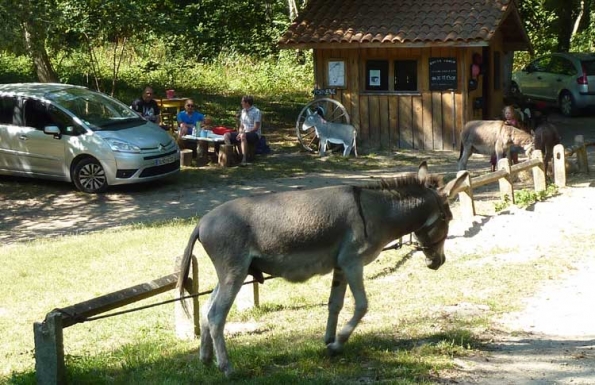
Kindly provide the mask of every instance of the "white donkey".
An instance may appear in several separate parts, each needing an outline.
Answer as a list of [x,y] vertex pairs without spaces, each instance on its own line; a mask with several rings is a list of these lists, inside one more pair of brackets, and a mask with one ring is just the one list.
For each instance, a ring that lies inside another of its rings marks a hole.
[[336,144],[342,144],[344,148],[343,156],[348,156],[353,148],[355,156],[357,157],[356,140],[357,131],[355,129],[353,125],[328,122],[317,112],[313,113],[307,110],[307,115],[305,120],[302,125],[302,130],[306,131],[312,127],[314,127],[316,134],[319,139],[319,150],[320,156],[324,156],[328,146],[328,142]]

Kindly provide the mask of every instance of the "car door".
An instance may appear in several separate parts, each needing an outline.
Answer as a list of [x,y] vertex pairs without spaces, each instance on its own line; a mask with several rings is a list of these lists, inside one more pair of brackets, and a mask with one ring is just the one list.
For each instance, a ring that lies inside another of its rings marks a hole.
[[23,124],[16,128],[16,142],[15,147],[19,153],[18,164],[19,169],[29,174],[35,174],[56,177],[63,179],[68,171],[65,165],[65,141],[63,136],[47,134],[43,131],[46,126],[58,126],[63,125],[58,122],[50,112],[50,105],[39,100],[33,99],[26,99],[23,101],[24,117]]
[[529,91],[525,95],[538,99],[547,99],[550,92],[547,88],[550,76],[549,72],[550,64],[552,60],[552,56],[548,56],[535,60],[532,70],[527,78],[527,83],[529,87]]
[[534,93],[536,78],[535,73],[539,67],[538,68],[539,58],[530,63],[521,71],[516,72],[513,76],[513,80],[517,83],[522,94],[526,96],[530,96]]
[[547,98],[551,100],[557,100],[561,90],[571,87],[577,76],[577,72],[572,62],[566,58],[559,56],[553,56],[549,66],[546,80],[547,88],[543,91],[547,93]]
[[15,171],[20,171],[18,159],[19,157],[17,150],[18,146],[18,134],[19,128],[15,121],[16,120],[20,120],[21,113],[18,104],[18,98],[11,96],[2,96],[0,99],[0,169],[6,171],[14,172]]

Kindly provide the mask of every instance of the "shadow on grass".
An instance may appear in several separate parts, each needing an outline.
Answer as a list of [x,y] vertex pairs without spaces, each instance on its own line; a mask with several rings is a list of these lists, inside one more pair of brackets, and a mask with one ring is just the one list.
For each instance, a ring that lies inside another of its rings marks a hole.
[[[443,358],[463,354],[465,350],[481,346],[479,342],[472,340],[467,330],[457,330],[447,333],[437,333],[418,338],[402,338],[390,333],[382,334],[355,334],[346,346],[342,355],[328,356],[320,335],[312,333],[297,335],[258,335],[255,339],[243,343],[236,338],[227,338],[229,354],[236,372],[227,380],[215,365],[203,365],[198,358],[198,341],[191,343],[197,347],[181,348],[173,338],[167,338],[126,345],[102,355],[92,356],[67,355],[66,360],[68,384],[176,384],[199,383],[209,384],[228,383],[275,384],[283,383],[336,384],[385,381],[416,384],[431,383],[440,369],[446,369],[451,365]],[[36,384],[35,372],[30,371],[11,375],[8,384]]]

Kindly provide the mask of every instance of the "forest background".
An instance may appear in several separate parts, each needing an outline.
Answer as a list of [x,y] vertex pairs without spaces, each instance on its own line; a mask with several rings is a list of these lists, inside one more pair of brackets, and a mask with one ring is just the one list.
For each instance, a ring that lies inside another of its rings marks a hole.
[[[137,97],[146,85],[152,85],[158,95],[164,95],[166,89],[175,89],[177,94],[194,98],[202,111],[214,116],[218,124],[231,125],[242,94],[253,94],[263,109],[274,108],[276,118],[286,119],[288,124],[296,117],[300,107],[312,99],[313,67],[311,51],[278,50],[277,41],[293,20],[306,5],[306,0],[0,0],[0,74],[0,83],[37,81],[66,83],[82,85],[108,93],[127,103]],[[550,52],[562,51],[593,52],[595,44],[595,0],[517,0],[524,24],[534,48],[533,54],[518,51],[515,55],[515,71],[534,57]]]

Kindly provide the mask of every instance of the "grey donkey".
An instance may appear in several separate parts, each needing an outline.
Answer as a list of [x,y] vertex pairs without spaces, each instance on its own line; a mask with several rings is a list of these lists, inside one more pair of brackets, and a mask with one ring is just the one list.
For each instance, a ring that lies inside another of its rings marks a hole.
[[[342,185],[306,190],[299,190],[240,198],[222,204],[201,218],[190,237],[181,262],[178,283],[179,293],[183,295],[195,243],[199,241],[215,267],[218,283],[202,310],[200,326],[201,330],[200,359],[205,365],[212,362],[214,353],[219,369],[229,376],[233,371],[224,339],[224,328],[229,311],[248,274],[252,274],[258,281],[264,281],[263,273],[293,282],[302,282],[316,275],[334,274],[328,305],[328,319],[324,338],[329,354],[339,353],[369,308],[363,278],[364,266],[375,260],[386,245],[406,234],[414,233],[426,258],[427,267],[436,270],[445,262],[444,247],[452,217],[448,202],[460,189],[468,173],[463,173],[444,186],[440,176],[428,174],[424,161],[417,174],[382,180],[365,185]],[[343,307],[347,286],[351,290],[355,304],[353,316],[337,334],[338,315]]]

